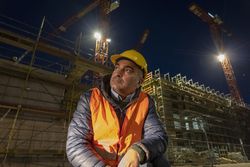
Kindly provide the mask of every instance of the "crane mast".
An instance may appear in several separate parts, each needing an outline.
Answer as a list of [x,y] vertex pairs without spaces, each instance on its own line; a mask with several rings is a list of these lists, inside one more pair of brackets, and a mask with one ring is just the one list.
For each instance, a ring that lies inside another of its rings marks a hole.
[[[223,25],[223,21],[216,15],[212,15],[211,13],[207,12],[201,8],[201,7],[194,3],[193,3],[189,6],[189,10],[203,21],[208,24],[210,29],[213,41],[217,49],[220,54],[224,54],[223,38],[222,35],[225,34],[228,36],[231,36],[231,33],[224,28]],[[242,105],[244,105],[243,99],[241,97],[239,90],[237,86],[237,83],[232,66],[228,57],[227,56],[223,56],[224,59],[220,61],[229,89],[232,98],[238,103]]]
[[95,61],[99,63],[104,64],[108,59],[108,55],[110,39],[108,36],[109,34],[109,21],[108,14],[112,11],[119,7],[119,1],[117,0],[112,0],[114,1],[108,0],[100,0],[100,24],[99,26],[102,31],[102,35],[96,38],[95,57]]
[[108,39],[109,22],[107,14],[109,13],[110,0],[100,0],[100,20],[99,28],[101,29],[102,33],[99,38],[96,39],[95,56],[95,61],[99,63],[103,64],[107,61],[108,57],[109,40]]

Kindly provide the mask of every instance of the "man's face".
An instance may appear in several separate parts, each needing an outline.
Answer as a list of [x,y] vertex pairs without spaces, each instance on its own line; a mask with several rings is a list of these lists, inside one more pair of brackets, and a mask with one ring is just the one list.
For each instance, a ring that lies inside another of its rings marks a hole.
[[138,67],[137,65],[130,61],[125,59],[121,59],[123,60],[119,60],[115,65],[115,68],[113,72],[111,77],[110,84],[111,88],[113,88],[120,96],[125,97],[130,94],[132,93],[139,87],[143,80],[143,76],[142,72]]

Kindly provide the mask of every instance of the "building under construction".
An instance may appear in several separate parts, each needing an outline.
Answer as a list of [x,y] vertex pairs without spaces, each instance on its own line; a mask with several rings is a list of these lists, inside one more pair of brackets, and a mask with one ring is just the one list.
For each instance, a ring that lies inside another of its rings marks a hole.
[[155,100],[157,109],[159,116],[164,124],[170,139],[169,141],[168,156],[170,160],[173,164],[208,164],[218,164],[225,161],[229,162],[233,162],[232,159],[242,161],[244,161],[248,159],[250,151],[249,142],[249,120],[249,107],[243,106],[232,100],[231,97],[204,85],[187,78],[187,77],[180,74],[171,77],[169,73],[161,75],[159,69],[148,74],[143,87],[144,91],[148,92]]
[[[13,28],[6,23],[0,26],[0,41],[1,45],[0,56],[0,159],[3,167],[16,167],[69,166],[65,152],[65,147],[68,125],[70,121],[80,94],[98,83],[98,75],[103,75],[111,73],[112,69],[107,65],[100,64],[82,54],[73,42],[66,46],[39,35]],[[247,161],[250,157],[250,110],[247,104],[238,103],[231,97],[196,82],[180,74],[173,76],[169,74],[161,74],[159,69],[148,74],[142,89],[147,92],[155,99],[157,111],[169,136],[168,158],[173,165],[198,164],[217,164],[225,162],[237,163]]]

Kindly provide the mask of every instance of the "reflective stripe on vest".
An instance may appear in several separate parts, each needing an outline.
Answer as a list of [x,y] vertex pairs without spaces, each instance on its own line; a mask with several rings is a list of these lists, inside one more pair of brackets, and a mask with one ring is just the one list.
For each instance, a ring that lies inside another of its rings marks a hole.
[[108,165],[114,166],[118,164],[119,160],[131,145],[137,141],[141,140],[144,122],[148,112],[149,100],[145,93],[141,92],[137,100],[130,105],[127,109],[123,124],[121,130],[120,128],[118,119],[115,111],[111,104],[102,96],[100,90],[95,87],[92,91],[90,101],[90,108],[92,121],[93,133],[93,139],[92,143],[95,149],[98,153],[105,161]]

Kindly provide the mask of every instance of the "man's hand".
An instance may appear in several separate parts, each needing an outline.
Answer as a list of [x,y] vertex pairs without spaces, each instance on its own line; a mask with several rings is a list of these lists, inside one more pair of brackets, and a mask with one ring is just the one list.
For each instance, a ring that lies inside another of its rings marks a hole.
[[132,149],[128,149],[126,153],[123,157],[118,165],[118,167],[138,167],[139,165],[139,157],[138,153],[134,150]]

